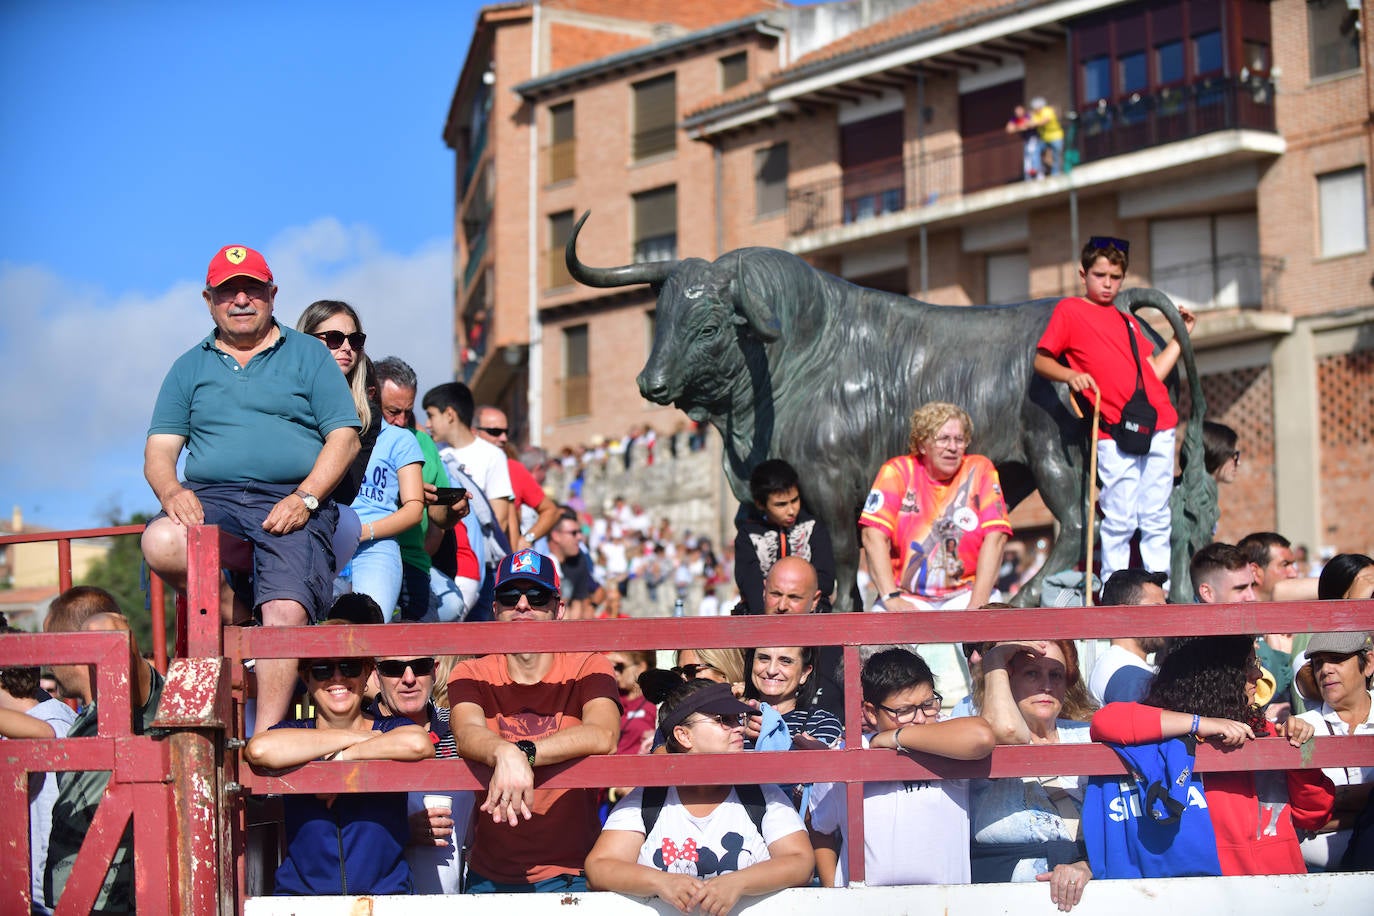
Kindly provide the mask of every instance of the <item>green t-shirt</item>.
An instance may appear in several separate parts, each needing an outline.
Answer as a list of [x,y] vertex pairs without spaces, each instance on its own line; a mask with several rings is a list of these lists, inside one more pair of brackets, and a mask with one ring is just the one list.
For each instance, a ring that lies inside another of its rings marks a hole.
[[[49,907],[55,907],[69,879],[83,840],[92,823],[110,777],[109,771],[75,771],[58,773],[58,794],[53,810],[44,887],[44,893]],[[121,913],[134,911],[134,892],[132,827],[128,824],[112,859],[92,912]],[[148,701],[142,709],[135,710],[134,734],[144,734],[154,721],[165,680],[154,668]],[[68,738],[93,737],[97,735],[96,704],[92,703],[78,716],[68,734]]]
[[[424,548],[425,534],[429,525],[427,511],[422,514],[421,524],[412,527],[395,536],[403,563],[427,571],[431,568],[431,558]],[[440,487],[448,487],[450,482],[439,455],[437,447],[431,437],[423,431],[413,430],[424,457],[422,472],[423,482]]]

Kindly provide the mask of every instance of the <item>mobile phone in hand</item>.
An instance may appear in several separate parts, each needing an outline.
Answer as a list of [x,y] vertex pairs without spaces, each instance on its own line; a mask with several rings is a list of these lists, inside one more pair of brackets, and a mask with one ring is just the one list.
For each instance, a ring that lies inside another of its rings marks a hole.
[[465,488],[457,487],[436,487],[436,498],[439,505],[451,506],[462,500],[470,498],[470,494]]

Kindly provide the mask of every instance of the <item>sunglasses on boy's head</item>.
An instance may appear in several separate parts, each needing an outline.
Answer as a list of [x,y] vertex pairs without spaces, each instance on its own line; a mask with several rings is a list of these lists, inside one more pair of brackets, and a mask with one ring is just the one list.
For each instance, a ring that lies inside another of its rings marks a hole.
[[1092,236],[1089,240],[1089,246],[1095,249],[1114,249],[1120,252],[1124,255],[1129,255],[1129,250],[1130,246],[1128,241],[1110,236]]
[[380,675],[391,678],[398,678],[403,677],[407,668],[411,669],[417,677],[424,677],[432,674],[435,669],[436,661],[433,657],[416,658],[399,660],[391,659],[376,661],[376,668]]
[[494,597],[497,604],[505,608],[513,608],[517,606],[521,597],[525,597],[530,607],[534,609],[544,609],[554,602],[558,596],[556,591],[541,585],[520,586],[516,585],[508,585],[497,589]]
[[364,667],[363,661],[354,659],[347,659],[334,661],[314,661],[306,667],[311,678],[318,681],[323,681],[331,679],[337,670],[339,675],[345,678],[355,678],[361,675]]
[[337,330],[330,330],[317,332],[312,335],[323,341],[329,350],[338,350],[346,340],[353,350],[363,350],[366,338],[366,334],[362,332],[356,332],[348,334]]

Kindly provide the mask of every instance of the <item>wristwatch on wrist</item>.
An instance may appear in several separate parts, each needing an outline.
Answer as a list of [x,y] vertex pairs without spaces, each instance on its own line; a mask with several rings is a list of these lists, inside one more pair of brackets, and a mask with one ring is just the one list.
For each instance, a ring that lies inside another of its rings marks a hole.
[[535,766],[536,751],[536,747],[533,741],[525,739],[514,742],[517,749],[524,753],[531,768]]
[[882,596],[882,600],[885,601],[895,598],[899,597],[903,594],[901,590],[895,590]]
[[307,509],[312,513],[318,510],[320,504],[318,498],[308,492],[298,489],[295,493],[302,501]]
[[533,533],[533,529],[522,531],[520,536],[528,543],[534,544],[535,540]]

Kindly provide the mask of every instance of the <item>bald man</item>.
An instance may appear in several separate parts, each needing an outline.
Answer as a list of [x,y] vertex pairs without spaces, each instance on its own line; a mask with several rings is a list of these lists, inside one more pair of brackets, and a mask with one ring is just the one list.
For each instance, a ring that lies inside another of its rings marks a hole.
[[768,615],[777,614],[805,614],[815,610],[822,596],[818,583],[818,574],[811,562],[796,556],[788,556],[778,560],[769,571],[764,583],[764,613]]
[[[85,586],[71,588],[54,600],[44,625],[45,632],[127,632],[130,649],[130,684],[134,734],[142,734],[153,724],[165,679],[141,657],[136,639],[112,595],[102,589]],[[107,770],[59,773],[44,885],[47,905],[55,908],[67,882],[78,852],[110,778]],[[134,899],[132,832],[130,824],[112,858],[111,866],[96,900],[94,911],[133,911]],[[54,665],[53,670],[66,695],[80,697],[84,707],[69,732],[69,738],[97,736],[96,691],[90,665]]]

